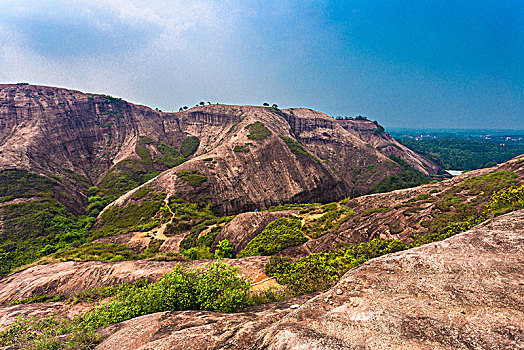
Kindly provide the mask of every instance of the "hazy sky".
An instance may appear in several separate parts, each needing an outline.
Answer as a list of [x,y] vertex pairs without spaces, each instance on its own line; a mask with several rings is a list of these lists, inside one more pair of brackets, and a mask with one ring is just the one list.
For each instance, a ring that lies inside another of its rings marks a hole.
[[176,110],[183,105],[193,106],[200,101],[239,104],[277,103],[281,107],[309,107],[333,115],[364,115],[390,127],[472,128],[501,128],[524,129],[524,0],[410,0],[287,1],[283,0],[166,1],[149,0],[0,0],[0,82],[25,82],[71,88],[87,92],[105,93],[166,111]]

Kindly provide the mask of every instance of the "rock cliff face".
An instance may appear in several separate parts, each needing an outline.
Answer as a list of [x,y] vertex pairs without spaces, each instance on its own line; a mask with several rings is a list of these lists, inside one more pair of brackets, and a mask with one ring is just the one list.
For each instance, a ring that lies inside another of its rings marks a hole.
[[346,273],[334,287],[320,295],[274,304],[249,309],[242,313],[230,315],[191,311],[152,314],[111,326],[102,331],[107,337],[96,349],[322,349],[519,349],[524,341],[524,286],[521,279],[524,272],[524,211],[520,210],[497,218],[446,240],[374,259]]
[[[80,213],[86,204],[86,193],[89,186],[101,184],[108,173],[122,162],[129,159],[142,162],[143,171],[162,171],[170,167],[156,161],[163,155],[159,147],[160,141],[179,150],[187,136],[198,137],[199,145],[189,161],[163,173],[148,184],[169,194],[178,193],[188,200],[209,200],[224,214],[235,213],[287,202],[331,201],[366,193],[388,176],[401,172],[403,168],[386,157],[393,153],[426,175],[438,172],[438,167],[400,145],[386,133],[378,132],[377,126],[371,122],[337,121],[322,113],[306,109],[279,110],[261,107],[212,105],[197,107],[178,113],[164,113],[108,96],[90,94],[58,88],[26,85],[0,85],[0,170],[13,169],[23,170],[53,178],[59,182],[61,196],[59,200],[75,213]],[[193,186],[176,176],[183,169],[197,171],[208,180],[198,186]],[[258,122],[270,131],[270,135],[261,135],[249,127]]]

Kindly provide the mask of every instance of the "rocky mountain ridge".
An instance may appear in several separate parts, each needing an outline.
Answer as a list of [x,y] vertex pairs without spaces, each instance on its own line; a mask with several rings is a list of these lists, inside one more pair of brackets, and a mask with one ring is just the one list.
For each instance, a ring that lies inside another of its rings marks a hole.
[[[131,169],[146,179],[178,163],[161,161],[167,147],[160,147],[160,143],[179,149],[187,137],[194,137],[198,147],[184,157],[192,160],[156,178],[151,184],[166,192],[183,194],[188,201],[204,196],[212,199],[222,213],[238,212],[287,202],[318,201],[326,202],[365,193],[369,191],[388,176],[401,172],[403,168],[386,157],[393,153],[424,174],[435,174],[439,167],[403,147],[384,132],[376,132],[377,126],[369,121],[338,121],[322,113],[301,108],[284,110],[261,107],[212,105],[195,107],[179,113],[164,113],[105,95],[87,94],[71,90],[29,85],[5,85],[0,85],[0,170],[17,169],[56,178],[63,193],[60,199],[71,211],[80,212],[86,205],[88,186],[114,185],[107,177],[112,172],[121,176]],[[176,173],[185,169],[198,171],[208,178],[202,188],[187,186],[177,180]],[[250,138],[247,126],[258,122],[272,134],[256,140]],[[265,194],[257,188],[263,188],[272,192]]]

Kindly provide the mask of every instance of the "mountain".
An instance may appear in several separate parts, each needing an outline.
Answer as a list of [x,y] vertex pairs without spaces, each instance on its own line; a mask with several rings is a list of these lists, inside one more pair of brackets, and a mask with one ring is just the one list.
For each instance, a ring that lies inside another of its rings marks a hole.
[[[389,176],[401,174],[405,169],[387,156],[394,155],[425,175],[438,173],[439,168],[398,143],[369,120],[338,121],[322,113],[306,109],[279,110],[275,108],[215,105],[195,107],[183,112],[164,113],[108,96],[49,87],[26,85],[0,85],[0,170],[17,170],[42,175],[54,184],[55,198],[75,214],[82,213],[87,205],[88,187],[99,186],[99,195],[115,198],[171,168],[149,184],[168,194],[178,193],[186,200],[208,200],[222,215],[291,202],[327,202],[370,192]],[[188,183],[175,174],[185,170],[199,174],[206,181]]]

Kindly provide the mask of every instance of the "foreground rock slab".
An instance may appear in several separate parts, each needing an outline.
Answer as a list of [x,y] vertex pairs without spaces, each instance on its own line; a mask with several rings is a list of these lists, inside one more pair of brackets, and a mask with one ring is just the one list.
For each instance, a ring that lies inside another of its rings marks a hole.
[[349,272],[330,290],[322,294],[259,307],[237,314],[222,314],[192,311],[159,313],[141,317],[108,327],[102,331],[106,337],[97,350],[136,349],[394,349],[523,349],[524,339],[524,209],[482,224],[469,231],[440,242],[374,259]]
[[99,350],[143,350],[147,349],[164,350],[174,350],[239,349],[246,349],[252,346],[260,332],[264,331],[277,321],[288,314],[291,305],[297,303],[301,304],[308,300],[308,295],[286,301],[267,305],[252,307],[243,312],[234,314],[222,314],[213,312],[197,311],[162,312],[144,316],[106,327],[101,333],[107,338],[94,349]]

